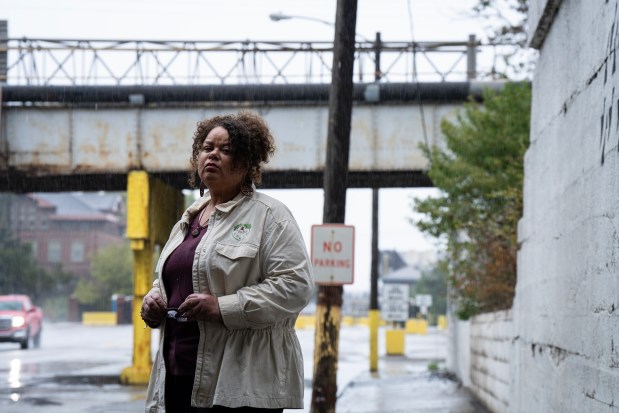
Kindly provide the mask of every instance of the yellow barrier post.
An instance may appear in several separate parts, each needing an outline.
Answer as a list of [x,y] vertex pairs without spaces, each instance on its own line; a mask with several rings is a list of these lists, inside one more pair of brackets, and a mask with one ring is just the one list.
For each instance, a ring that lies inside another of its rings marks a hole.
[[82,324],[88,326],[101,326],[103,325],[108,326],[112,326],[117,325],[117,312],[84,312],[82,315]]
[[391,329],[386,331],[386,350],[388,355],[405,355],[405,331],[402,329]]
[[370,371],[374,372],[378,371],[378,364],[379,360],[378,353],[378,333],[380,318],[380,309],[369,310],[370,343]]
[[123,369],[121,373],[121,382],[125,384],[144,384],[148,383],[152,363],[150,350],[151,340],[151,331],[146,328],[139,314],[144,295],[149,291],[152,280],[152,259],[153,249],[150,240],[150,221],[149,206],[150,190],[148,173],[143,171],[133,171],[128,174],[127,195],[127,236],[130,242],[134,257],[134,283],[132,307],[133,333],[134,340],[132,366]]
[[123,369],[121,373],[121,382],[125,384],[148,384],[152,364],[151,351],[151,330],[146,327],[140,316],[140,310],[143,298],[152,286],[153,276],[153,261],[154,247],[156,243],[161,244],[167,239],[169,231],[178,218],[183,205],[183,197],[181,192],[164,184],[156,179],[150,178],[146,171],[133,171],[128,174],[127,195],[127,237],[130,241],[134,257],[134,285],[132,307],[132,315],[134,339],[132,366]]
[[296,321],[295,325],[295,329],[299,329],[312,328],[314,327],[316,322],[315,320],[315,316],[313,315],[299,315]]
[[409,319],[406,323],[406,332],[409,334],[415,334],[426,335],[427,333],[428,324],[427,320],[421,319]]

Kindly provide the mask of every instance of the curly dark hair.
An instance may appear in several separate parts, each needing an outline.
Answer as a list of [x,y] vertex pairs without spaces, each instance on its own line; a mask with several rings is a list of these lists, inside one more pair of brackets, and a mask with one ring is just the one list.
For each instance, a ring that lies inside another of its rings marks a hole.
[[228,133],[233,165],[233,168],[246,171],[244,186],[251,188],[251,182],[258,186],[261,182],[262,164],[267,163],[275,151],[274,140],[267,124],[259,115],[248,111],[241,111],[236,114],[231,114],[216,116],[199,122],[193,138],[192,153],[190,160],[192,168],[189,178],[190,187],[195,188],[199,181],[197,160],[204,141],[208,134],[216,127],[223,127]]

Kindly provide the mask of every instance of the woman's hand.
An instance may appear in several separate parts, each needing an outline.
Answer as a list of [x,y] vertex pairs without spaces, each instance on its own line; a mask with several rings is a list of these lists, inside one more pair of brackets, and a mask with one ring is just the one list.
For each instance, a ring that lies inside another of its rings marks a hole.
[[217,297],[209,294],[199,293],[195,293],[189,295],[183,303],[178,307],[178,312],[184,316],[189,320],[205,320],[215,322],[223,322]]
[[152,328],[156,328],[161,324],[161,320],[165,317],[165,313],[167,308],[167,305],[159,294],[154,293],[151,295],[147,295],[144,297],[140,313],[141,317],[148,326]]

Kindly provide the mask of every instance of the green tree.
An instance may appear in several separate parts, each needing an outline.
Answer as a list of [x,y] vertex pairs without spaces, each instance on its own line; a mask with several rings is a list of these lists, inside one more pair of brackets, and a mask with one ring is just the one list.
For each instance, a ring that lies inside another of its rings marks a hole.
[[495,53],[497,53],[491,77],[506,77],[531,78],[537,56],[536,52],[528,48],[528,20],[529,0],[478,0],[472,9],[474,17],[485,21],[484,30],[489,43],[496,45]]
[[414,289],[413,296],[420,294],[428,294],[432,296],[432,305],[429,309],[429,319],[436,320],[438,316],[446,314],[447,308],[448,272],[448,261],[444,260],[440,260],[433,266],[422,271],[421,277]]
[[57,269],[51,273],[40,267],[33,257],[31,246],[16,239],[3,224],[0,228],[0,294],[28,294],[37,304],[42,299],[55,293],[59,287],[67,284],[71,277],[60,269]]
[[474,13],[478,16],[487,20],[489,25],[486,28],[487,34],[490,41],[517,45],[523,48],[527,46],[527,28],[528,20],[529,0],[478,0],[473,9]]
[[74,294],[78,301],[83,304],[92,305],[98,309],[103,310],[108,309],[110,304],[112,295],[117,294],[132,294],[133,277],[132,273],[133,263],[133,257],[132,252],[128,243],[122,243],[120,244],[111,244],[97,251],[91,258],[91,276],[87,279],[81,279],[76,286]]
[[529,84],[507,84],[501,92],[486,90],[483,96],[483,106],[472,101],[466,104],[454,123],[444,120],[440,125],[446,140],[446,148],[422,146],[430,162],[428,175],[441,193],[438,197],[414,200],[414,208],[424,217],[414,223],[423,231],[446,242],[450,277],[459,316],[465,319],[480,312],[511,308],[516,280],[517,224],[522,214],[523,157],[529,142],[529,130],[531,93]]
[[186,191],[188,192],[184,192],[183,196],[184,202],[184,211],[196,201],[196,195],[195,191]]

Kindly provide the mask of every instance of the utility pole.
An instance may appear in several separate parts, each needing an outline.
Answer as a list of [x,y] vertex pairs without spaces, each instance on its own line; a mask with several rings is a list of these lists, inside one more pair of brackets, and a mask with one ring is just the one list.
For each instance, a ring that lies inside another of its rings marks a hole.
[[8,21],[4,20],[0,20],[0,85],[6,85],[8,81],[8,25]]
[[[371,251],[371,277],[370,294],[369,317],[370,339],[370,371],[374,372],[378,371],[378,333],[380,318],[380,313],[378,303],[378,265],[379,259],[378,236],[379,227],[378,222],[379,188],[375,187],[372,190],[372,228]],[[375,41],[375,82],[378,83],[382,77],[380,65],[381,37],[377,31]]]
[[[332,79],[329,98],[329,110],[326,163],[324,174],[324,198],[323,223],[344,223],[348,168],[352,109],[353,75],[356,24],[357,0],[338,0],[336,13],[332,71]],[[337,367],[339,344],[339,335],[343,286],[318,286],[313,381],[311,413],[328,413],[335,412],[337,392]]]
[[373,212],[372,216],[371,265],[370,305],[369,312],[370,344],[370,371],[374,372],[378,371],[378,333],[380,317],[380,312],[378,304],[378,272],[379,260],[378,237],[378,207],[379,195],[378,188],[372,188],[372,206]]

